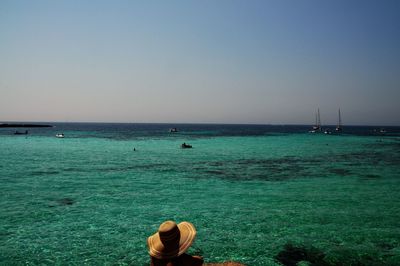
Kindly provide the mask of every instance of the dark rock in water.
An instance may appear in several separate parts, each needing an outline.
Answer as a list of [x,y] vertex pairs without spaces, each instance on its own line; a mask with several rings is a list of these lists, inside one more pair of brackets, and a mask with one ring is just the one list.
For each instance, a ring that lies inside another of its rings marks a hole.
[[52,201],[52,204],[49,204],[48,207],[53,208],[59,206],[63,206],[72,205],[76,202],[73,199],[69,198],[63,198],[58,200]]
[[285,266],[296,266],[300,261],[306,262],[310,262],[311,265],[325,266],[329,265],[325,260],[325,254],[321,251],[315,248],[297,247],[291,244],[285,244],[284,249],[275,256],[275,259]]
[[333,169],[331,169],[330,172],[337,175],[344,176],[352,174],[350,173],[352,172],[346,169],[336,168]]
[[377,179],[382,177],[380,175],[372,174],[368,174],[366,175],[365,175],[361,178],[366,179]]
[[61,199],[57,201],[60,205],[64,206],[67,205],[71,205],[75,203],[73,199],[68,198],[65,198]]
[[383,242],[379,242],[381,243],[377,243],[376,246],[385,251],[388,251],[397,247],[396,246],[394,243]]
[[221,175],[225,174],[223,171],[219,170],[207,170],[206,173],[210,174]]

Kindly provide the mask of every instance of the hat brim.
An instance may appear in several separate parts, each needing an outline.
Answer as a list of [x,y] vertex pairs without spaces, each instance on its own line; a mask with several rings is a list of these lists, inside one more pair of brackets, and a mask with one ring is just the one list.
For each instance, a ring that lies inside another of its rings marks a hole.
[[149,252],[150,255],[158,259],[167,259],[176,257],[181,255],[186,252],[189,247],[190,247],[194,240],[196,235],[196,230],[192,223],[186,222],[182,222],[177,225],[180,231],[179,248],[178,246],[172,250],[168,250],[161,241],[160,236],[158,232],[149,237],[147,241]]

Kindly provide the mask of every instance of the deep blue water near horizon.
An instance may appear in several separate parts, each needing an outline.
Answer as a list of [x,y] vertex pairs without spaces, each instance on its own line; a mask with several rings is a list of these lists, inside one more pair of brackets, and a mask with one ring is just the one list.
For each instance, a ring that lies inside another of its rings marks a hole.
[[[308,126],[166,124],[53,123],[55,128],[29,128],[29,135],[13,135],[18,128],[0,128],[0,182],[2,189],[0,196],[0,265],[146,265],[149,261],[146,248],[146,238],[157,230],[159,223],[168,219],[193,222],[198,231],[197,239],[189,252],[204,256],[207,262],[236,261],[251,265],[276,265],[303,260],[315,265],[400,265],[400,127],[385,127],[386,133],[382,135],[376,127],[346,127],[341,135],[310,134]],[[193,144],[193,149],[179,149],[182,142]],[[176,126],[180,131],[172,134],[167,130]],[[65,139],[56,138],[55,133],[65,133]]]
[[[48,136],[53,136],[53,132],[60,132],[71,131],[74,137],[79,137],[92,136],[89,134],[93,132],[93,136],[98,137],[127,139],[141,136],[148,137],[153,137],[160,136],[165,137],[169,130],[174,127],[179,128],[181,135],[189,136],[192,135],[199,137],[216,136],[251,136],[278,133],[307,133],[310,129],[312,125],[284,125],[230,124],[217,124],[163,123],[99,123],[93,122],[89,123],[73,122],[64,123],[60,122],[6,122],[12,124],[34,124],[51,125],[51,128],[0,128],[0,135],[11,135],[16,131],[23,131],[27,130],[35,135]],[[347,134],[362,136],[372,135],[377,136],[387,135],[395,136],[400,134],[400,126],[346,126],[343,134]],[[322,130],[329,129],[334,133],[335,125],[325,125]],[[382,129],[386,130],[385,135],[378,132]]]

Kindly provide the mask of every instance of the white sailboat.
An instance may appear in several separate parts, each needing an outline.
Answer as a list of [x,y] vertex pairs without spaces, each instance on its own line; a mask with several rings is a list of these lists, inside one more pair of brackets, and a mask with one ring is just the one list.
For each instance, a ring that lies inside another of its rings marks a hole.
[[342,131],[342,127],[341,114],[340,109],[339,107],[338,114],[338,124],[335,130],[337,131],[335,132],[340,132]]
[[311,131],[308,132],[312,133],[316,133],[321,131],[321,127],[320,114],[319,107],[316,114],[315,123],[315,125],[313,126]]

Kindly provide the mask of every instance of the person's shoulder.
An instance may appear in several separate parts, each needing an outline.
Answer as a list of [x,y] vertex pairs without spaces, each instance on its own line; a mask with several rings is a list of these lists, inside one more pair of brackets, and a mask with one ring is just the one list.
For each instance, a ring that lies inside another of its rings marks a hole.
[[183,254],[179,257],[183,265],[194,266],[199,266],[203,265],[203,258],[198,256],[192,256],[185,253],[186,254]]
[[230,262],[216,263],[209,263],[203,265],[205,266],[245,266],[245,265],[240,263],[234,262],[228,261]]

